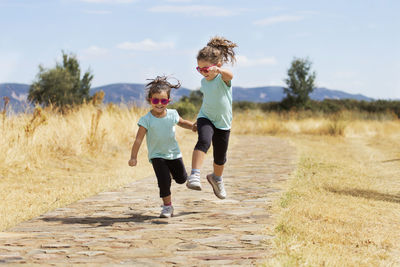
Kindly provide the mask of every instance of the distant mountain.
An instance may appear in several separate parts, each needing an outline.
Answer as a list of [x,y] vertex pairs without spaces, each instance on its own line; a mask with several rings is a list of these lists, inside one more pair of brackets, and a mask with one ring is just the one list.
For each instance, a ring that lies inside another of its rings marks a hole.
[[0,106],[2,111],[4,106],[3,97],[8,97],[10,100],[9,104],[12,108],[14,111],[19,112],[29,108],[29,103],[27,102],[27,98],[29,90],[30,85],[25,84],[13,83],[4,83],[0,84],[0,98],[1,104]]
[[[109,102],[118,103],[124,102],[127,103],[134,103],[140,105],[145,103],[145,93],[144,84],[124,83],[118,83],[96,87],[91,89],[91,95],[98,91],[103,90],[105,93],[105,97],[104,102],[109,103]],[[266,102],[277,101],[281,101],[284,97],[283,87],[273,86],[267,86],[265,87],[244,88],[242,87],[233,87],[233,101]],[[0,98],[6,96],[10,98],[10,104],[16,112],[21,111],[28,107],[27,98],[30,85],[14,83],[4,83],[0,85]],[[324,88],[316,88],[310,95],[311,99],[320,101],[326,99],[350,99],[372,101],[373,99],[360,94],[351,94],[341,91]],[[190,94],[191,90],[182,87],[177,90],[172,90],[171,94],[174,101],[178,101],[183,96],[187,96]],[[1,102],[1,107],[4,105]]]
[[[97,87],[91,89],[91,94],[102,90],[105,94],[104,102],[107,103],[111,102],[114,103],[118,103],[122,102],[127,103],[134,103],[138,105],[145,103],[146,93],[144,84],[119,83],[117,84],[113,84]],[[191,90],[182,87],[177,90],[172,89],[171,94],[172,99],[175,101],[179,100],[183,96],[189,96],[191,91]]]
[[310,98],[314,100],[321,101],[325,99],[351,99],[358,100],[363,101],[361,100],[368,101],[372,101],[375,99],[359,94],[351,94],[341,91],[337,90],[333,90],[325,88],[315,88],[311,94],[310,93]]
[[284,97],[283,87],[271,86],[266,87],[245,88],[241,87],[233,87],[233,95],[234,101],[239,101],[260,102],[264,102],[281,101]]
[[[102,90],[105,92],[105,102],[112,102],[116,103],[123,102],[130,102],[143,103],[145,99],[145,90],[143,84],[128,84],[124,83],[122,84],[114,84],[97,87],[92,89],[92,93]],[[269,86],[265,87],[246,88],[240,87],[233,87],[233,101],[265,102],[280,101],[284,98],[285,95],[283,91],[283,87],[273,86]],[[311,99],[320,101],[326,99],[350,99],[370,101],[374,99],[358,94],[350,94],[342,91],[326,89],[327,88],[316,88],[310,95]],[[172,97],[175,101],[179,100],[182,96],[188,96],[192,90],[182,87],[177,90],[172,90],[171,93]]]

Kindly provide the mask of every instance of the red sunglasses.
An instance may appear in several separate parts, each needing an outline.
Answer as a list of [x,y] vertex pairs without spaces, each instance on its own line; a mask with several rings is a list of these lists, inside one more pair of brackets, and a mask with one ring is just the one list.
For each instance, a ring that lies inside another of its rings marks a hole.
[[170,101],[170,99],[162,98],[163,99],[155,98],[151,98],[151,103],[155,105],[159,104],[161,102],[162,105],[167,105]]
[[216,66],[216,64],[209,66],[200,68],[200,67],[197,66],[196,69],[199,73],[200,72],[208,73],[208,69],[211,67]]

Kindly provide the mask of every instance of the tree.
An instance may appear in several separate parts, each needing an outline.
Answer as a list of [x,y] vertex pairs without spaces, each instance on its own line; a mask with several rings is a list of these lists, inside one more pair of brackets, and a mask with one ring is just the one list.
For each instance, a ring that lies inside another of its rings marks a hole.
[[176,109],[181,116],[188,119],[192,119],[193,118],[200,107],[202,103],[203,95],[200,90],[191,91],[191,92],[189,96],[182,96],[179,101],[171,105],[171,108]]
[[195,91],[191,91],[189,96],[183,96],[180,101],[184,102],[187,101],[192,103],[196,106],[200,107],[202,103],[203,97],[203,93],[199,90],[193,90]]
[[44,106],[54,105],[63,108],[70,105],[81,104],[86,100],[91,99],[89,94],[91,83],[93,76],[89,71],[85,72],[81,80],[81,71],[78,61],[74,55],[68,55],[62,51],[63,60],[62,64],[57,63],[54,69],[45,69],[43,66],[39,65],[39,72],[37,75],[37,80],[31,85],[28,96],[28,100],[31,102],[38,103]]
[[287,86],[284,90],[286,97],[283,99],[282,104],[285,108],[295,107],[299,108],[303,107],[308,103],[309,99],[309,94],[313,91],[315,87],[314,83],[316,76],[316,72],[310,72],[312,63],[308,59],[294,58],[289,69],[287,73],[289,77],[284,80]]

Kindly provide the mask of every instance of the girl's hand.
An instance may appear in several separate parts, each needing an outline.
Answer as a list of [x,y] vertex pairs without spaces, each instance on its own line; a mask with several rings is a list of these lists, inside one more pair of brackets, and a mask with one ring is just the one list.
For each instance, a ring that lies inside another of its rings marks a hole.
[[219,74],[220,72],[220,68],[217,66],[212,66],[208,68],[208,72],[211,72],[213,74]]
[[192,127],[192,131],[195,132],[197,131],[197,122],[195,122]]
[[132,167],[137,165],[137,159],[130,159],[128,163],[128,165]]

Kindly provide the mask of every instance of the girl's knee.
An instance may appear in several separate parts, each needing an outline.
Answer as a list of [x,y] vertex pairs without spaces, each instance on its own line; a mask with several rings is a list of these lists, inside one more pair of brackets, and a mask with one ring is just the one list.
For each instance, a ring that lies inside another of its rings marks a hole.
[[199,139],[195,147],[195,150],[199,150],[205,153],[207,153],[207,152],[211,145],[211,141],[205,140],[201,140]]
[[183,178],[179,178],[175,179],[176,183],[180,184],[184,184],[186,182],[187,178],[188,177],[181,177]]

